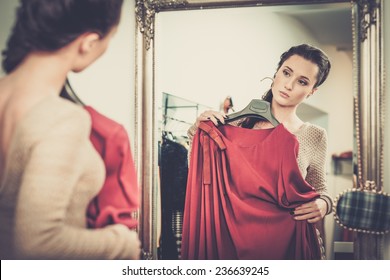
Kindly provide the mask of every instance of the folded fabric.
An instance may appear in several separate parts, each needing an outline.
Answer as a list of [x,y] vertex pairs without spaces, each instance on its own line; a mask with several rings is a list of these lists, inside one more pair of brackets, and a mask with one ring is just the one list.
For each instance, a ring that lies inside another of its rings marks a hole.
[[138,193],[139,193],[135,166],[131,152],[129,139],[126,131],[123,126],[101,114],[88,105],[84,107],[89,113],[92,120],[92,127],[90,139],[95,148],[101,156],[104,162],[106,170],[106,176],[104,184],[97,196],[91,202],[88,207],[87,214],[88,226],[92,228],[100,228],[112,224],[123,224],[130,228],[135,228],[138,224],[137,216],[139,204]]
[[253,130],[227,125],[215,127],[212,122],[202,122],[193,140],[184,214],[182,245],[182,259],[320,259],[321,255],[314,225],[304,221],[296,221],[290,213],[296,207],[319,197],[315,190],[303,179],[297,163],[298,142],[295,136],[286,130],[282,124],[271,129]]

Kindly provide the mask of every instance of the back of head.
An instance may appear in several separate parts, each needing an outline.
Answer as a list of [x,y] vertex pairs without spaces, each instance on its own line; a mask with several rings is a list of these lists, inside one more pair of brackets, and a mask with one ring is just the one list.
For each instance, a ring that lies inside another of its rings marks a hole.
[[89,32],[96,32],[102,37],[108,34],[112,28],[119,23],[123,0],[21,0],[16,15],[16,21],[11,34],[8,40],[6,48],[3,53],[3,68],[6,73],[13,71],[24,59],[29,53],[37,51],[55,51],[67,45],[84,33]]

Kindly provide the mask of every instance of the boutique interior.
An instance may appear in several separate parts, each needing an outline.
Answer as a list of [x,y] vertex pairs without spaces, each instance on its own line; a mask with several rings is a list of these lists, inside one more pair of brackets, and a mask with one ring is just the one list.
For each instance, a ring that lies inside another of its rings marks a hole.
[[[390,36],[384,37],[384,13],[390,13],[390,5],[384,1],[324,1],[186,0],[125,0],[120,26],[109,50],[96,65],[82,73],[68,76],[73,90],[84,103],[92,105],[113,119],[123,124],[128,132],[134,156],[140,188],[139,232],[142,244],[144,259],[181,259],[181,247],[188,168],[188,154],[191,144],[187,132],[198,116],[206,110],[223,111],[228,114],[242,110],[251,100],[260,98],[270,87],[281,54],[291,46],[303,43],[315,45],[327,53],[333,64],[328,80],[299,107],[297,114],[302,120],[324,128],[328,136],[328,147],[326,163],[326,177],[328,193],[336,201],[344,193],[362,186],[373,189],[377,193],[390,191],[390,179],[384,171],[389,165],[389,147],[385,140],[390,130],[386,109],[385,96],[390,93],[385,87],[384,54],[384,41],[390,46]],[[381,227],[383,232],[353,230],[342,225],[336,206],[333,213],[324,218],[325,235],[324,242],[326,258],[330,260],[373,259],[390,259],[389,225]],[[16,4],[2,1],[0,16],[2,20],[0,43],[3,47],[13,19],[12,12]],[[105,79],[113,70],[117,73]],[[374,181],[375,187],[366,187]]]

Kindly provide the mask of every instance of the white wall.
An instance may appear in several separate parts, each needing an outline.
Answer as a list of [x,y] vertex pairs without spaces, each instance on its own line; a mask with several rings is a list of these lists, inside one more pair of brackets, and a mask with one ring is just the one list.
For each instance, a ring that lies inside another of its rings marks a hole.
[[329,137],[329,153],[339,153],[352,150],[353,144],[353,78],[352,71],[353,67],[351,58],[349,53],[342,51],[338,51],[335,46],[326,45],[321,48],[328,54],[331,59],[332,66],[328,79],[319,89],[314,95],[307,100],[307,103],[320,109],[328,113],[329,119],[328,133]]

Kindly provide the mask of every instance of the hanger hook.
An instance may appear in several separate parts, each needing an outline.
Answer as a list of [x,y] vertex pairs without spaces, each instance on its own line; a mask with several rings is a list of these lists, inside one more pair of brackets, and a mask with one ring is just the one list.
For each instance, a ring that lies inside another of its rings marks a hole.
[[267,79],[270,79],[273,83],[274,79],[270,77],[265,77],[259,81],[262,82]]

